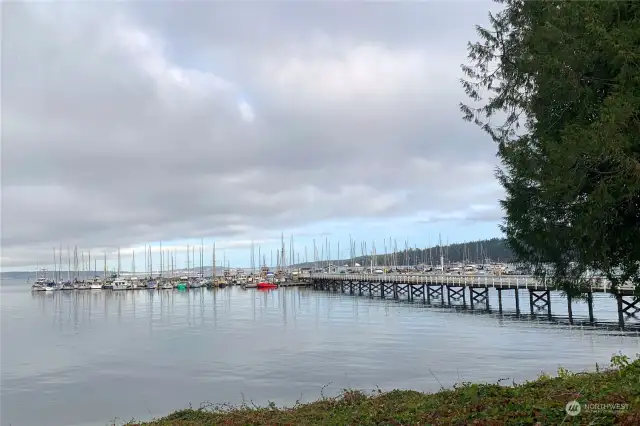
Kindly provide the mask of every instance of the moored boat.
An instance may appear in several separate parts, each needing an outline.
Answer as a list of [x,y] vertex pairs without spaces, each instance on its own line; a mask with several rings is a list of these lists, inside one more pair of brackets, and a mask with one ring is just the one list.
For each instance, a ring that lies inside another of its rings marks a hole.
[[47,275],[47,270],[45,269],[41,269],[37,274],[36,280],[32,286],[31,287],[32,291],[45,291],[48,289],[46,288],[49,283],[53,282],[53,280],[49,279]]
[[31,286],[31,290],[34,291],[45,291],[45,283],[36,282]]
[[130,287],[126,280],[122,278],[118,278],[112,282],[112,289],[115,290],[126,290]]
[[68,282],[63,282],[60,288],[62,289],[60,290],[74,290],[75,288],[73,283],[66,281]]
[[103,284],[101,280],[97,277],[95,277],[90,284],[89,287],[92,290],[96,290],[101,289],[103,288]]
[[262,281],[264,282],[260,282],[255,286],[259,289],[270,289],[277,288],[278,286],[277,284],[269,282],[266,282]]
[[45,291],[46,289],[46,285],[50,281],[43,277],[42,277],[37,279],[35,283],[31,286],[32,291]]
[[47,281],[45,285],[45,291],[52,291],[59,290],[59,288],[57,284],[52,280],[48,281]]

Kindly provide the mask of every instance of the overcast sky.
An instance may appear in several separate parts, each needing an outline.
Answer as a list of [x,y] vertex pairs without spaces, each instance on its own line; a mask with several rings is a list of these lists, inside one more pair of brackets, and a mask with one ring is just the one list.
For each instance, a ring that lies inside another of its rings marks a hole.
[[503,193],[494,178],[496,147],[478,128],[462,120],[457,103],[466,99],[459,83],[461,63],[465,62],[467,41],[476,39],[474,25],[486,23],[488,11],[497,9],[491,1],[408,2],[203,2],[141,1],[137,2],[75,1],[4,3],[2,30],[2,270],[25,269],[52,262],[52,246],[72,246],[112,259],[118,246],[125,252],[148,243],[181,246],[193,239],[217,246],[235,266],[249,265],[249,244],[253,239],[267,255],[279,245],[280,234],[294,235],[296,249],[303,258],[305,244],[310,258],[313,237],[320,247],[328,237],[336,257],[339,240],[343,257],[348,255],[348,237],[375,243],[380,253],[385,237],[423,247],[437,241],[438,234],[452,242],[499,236],[497,201]]

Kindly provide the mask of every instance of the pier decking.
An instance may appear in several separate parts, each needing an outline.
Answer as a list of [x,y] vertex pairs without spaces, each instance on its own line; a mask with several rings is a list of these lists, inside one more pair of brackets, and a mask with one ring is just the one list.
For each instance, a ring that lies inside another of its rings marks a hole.
[[[319,290],[347,292],[384,298],[390,297],[396,299],[404,297],[411,301],[421,297],[426,303],[431,303],[431,299],[439,300],[444,303],[445,296],[450,305],[451,299],[466,302],[466,293],[468,288],[471,307],[475,304],[485,304],[489,310],[489,289],[495,289],[498,293],[499,308],[502,312],[502,290],[513,290],[516,304],[516,312],[520,311],[519,290],[528,290],[531,312],[546,308],[549,316],[551,316],[551,292],[557,289],[551,284],[529,276],[453,275],[420,274],[336,274],[319,273],[310,275],[308,279],[314,289]],[[592,284],[587,290],[587,298],[590,322],[594,322],[592,293],[608,293],[614,295],[617,301],[618,325],[622,330],[625,325],[625,318],[635,318],[640,309],[640,299],[634,297],[634,288],[630,285],[621,286],[614,293],[609,282],[601,278],[592,278]],[[567,296],[567,306],[569,321],[573,321],[571,297]]]

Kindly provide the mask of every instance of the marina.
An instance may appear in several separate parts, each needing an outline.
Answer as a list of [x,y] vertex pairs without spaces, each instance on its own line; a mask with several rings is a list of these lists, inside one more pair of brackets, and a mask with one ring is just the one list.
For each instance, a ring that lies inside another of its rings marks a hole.
[[[420,300],[426,304],[453,305],[460,301],[465,308],[490,310],[496,304],[498,312],[502,313],[503,297],[513,297],[515,302],[515,315],[519,315],[528,310],[531,315],[545,315],[551,320],[551,293],[557,291],[553,284],[527,275],[528,271],[520,266],[490,260],[489,253],[477,242],[474,255],[466,244],[462,245],[461,261],[452,262],[449,257],[449,247],[441,245],[426,249],[411,248],[406,241],[404,251],[387,252],[388,248],[398,249],[396,241],[384,241],[384,254],[377,254],[374,242],[369,250],[366,243],[362,242],[360,256],[356,256],[356,241],[349,239],[349,259],[331,260],[331,242],[327,240],[320,250],[314,242],[311,261],[307,260],[308,249],[304,247],[302,264],[299,253],[295,252],[293,235],[287,247],[282,234],[280,248],[270,253],[269,262],[259,246],[250,245],[250,268],[233,268],[224,254],[221,269],[216,260],[216,245],[212,243],[211,266],[205,266],[204,240],[197,249],[199,257],[196,262],[196,246],[187,246],[183,253],[159,245],[154,252],[151,246],[144,246],[144,272],[136,273],[135,251],[131,251],[131,269],[123,271],[120,249],[117,250],[117,266],[109,270],[106,252],[102,259],[103,271],[97,272],[98,260],[76,250],[67,249],[67,270],[63,271],[62,248],[53,250],[54,269],[51,274],[44,268],[39,270],[31,286],[32,291],[93,291],[97,290],[128,291],[138,290],[153,291],[209,289],[238,286],[244,289],[274,290],[281,287],[308,286],[317,291],[330,291],[356,295],[413,301]],[[564,294],[566,315],[570,324],[574,323],[573,305],[584,302],[588,308],[588,324],[595,326],[598,322],[593,309],[593,295],[599,293],[610,295],[617,312],[616,322],[619,330],[639,328],[640,299],[634,297],[634,287],[629,284],[622,284],[614,290],[606,278],[592,274],[581,296],[573,297]],[[490,301],[489,292],[498,296],[495,302]],[[336,256],[342,254],[338,242]],[[298,263],[291,263],[297,257]]]

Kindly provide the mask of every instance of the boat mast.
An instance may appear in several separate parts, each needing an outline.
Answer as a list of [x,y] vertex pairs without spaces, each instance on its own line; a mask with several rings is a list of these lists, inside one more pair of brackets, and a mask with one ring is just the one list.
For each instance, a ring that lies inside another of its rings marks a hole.
[[217,277],[216,264],[216,245],[214,241],[213,246],[213,256],[212,254],[213,259],[212,260],[213,264],[212,269],[213,267],[212,276],[215,279]]
[[56,280],[57,264],[56,256],[55,247],[53,247],[53,251],[54,269],[53,273],[54,279],[55,280]]

